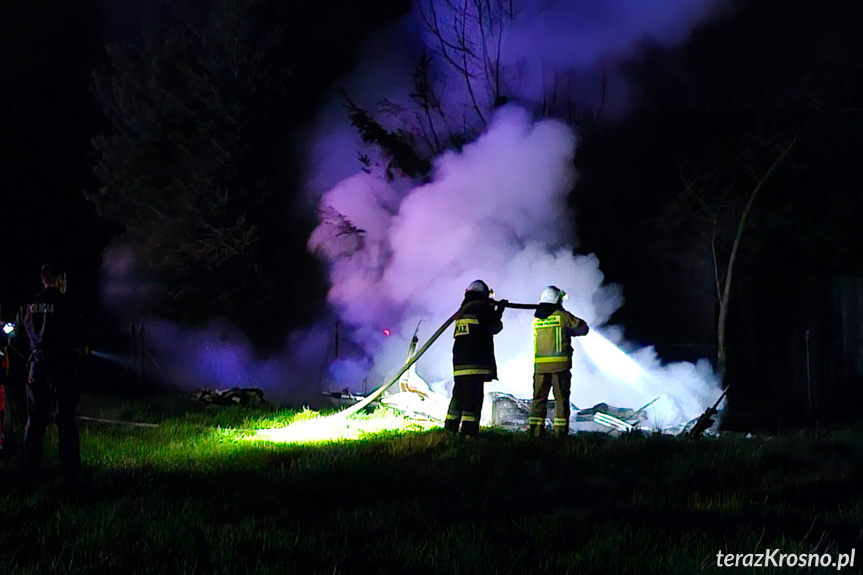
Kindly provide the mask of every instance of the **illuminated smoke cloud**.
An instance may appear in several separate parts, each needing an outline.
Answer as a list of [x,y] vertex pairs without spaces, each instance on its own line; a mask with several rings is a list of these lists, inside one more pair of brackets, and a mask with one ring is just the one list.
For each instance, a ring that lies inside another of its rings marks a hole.
[[[400,192],[368,173],[350,177],[322,196],[322,207],[342,214],[346,220],[324,219],[310,239],[310,247],[333,258],[330,304],[353,332],[349,332],[365,353],[358,358],[364,368],[372,367],[378,384],[404,361],[407,343],[419,320],[423,320],[423,340],[459,307],[465,287],[474,279],[482,278],[495,290],[497,298],[535,303],[544,286],[557,284],[571,295],[565,306],[599,332],[622,302],[619,287],[604,284],[597,257],[572,255],[573,234],[565,200],[576,176],[571,165],[576,142],[571,129],[557,120],[533,121],[521,107],[499,109],[488,131],[460,152],[447,152],[436,161],[431,182]],[[715,394],[709,364],[662,366],[649,348],[627,357],[613,346],[589,355],[578,346],[573,401],[582,408],[601,402],[637,409],[660,395],[667,396],[665,419],[695,418]],[[486,388],[524,397],[531,395],[532,355],[531,312],[509,309],[504,316],[504,330],[495,338],[500,377]],[[449,331],[419,362],[417,373],[441,392],[451,378],[451,335]],[[343,378],[351,360],[341,359],[332,375]],[[632,375],[615,371],[622,359],[633,363]],[[345,220],[363,232],[344,233]],[[339,382],[357,390],[357,379]],[[388,338],[381,334],[387,327],[394,333]],[[350,376],[357,377],[363,370],[357,367]],[[606,334],[615,340],[613,329]]]

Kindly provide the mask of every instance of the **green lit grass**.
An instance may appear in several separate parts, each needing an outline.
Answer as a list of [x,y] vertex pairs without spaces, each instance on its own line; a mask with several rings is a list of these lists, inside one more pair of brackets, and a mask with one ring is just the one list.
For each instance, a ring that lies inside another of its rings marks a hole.
[[[0,468],[0,574],[43,573],[671,573],[748,572],[715,568],[717,550],[744,553],[778,547],[783,552],[848,552],[856,546],[858,566],[863,562],[861,535],[863,508],[863,442],[859,433],[773,438],[726,438],[696,442],[666,437],[584,435],[538,442],[521,435],[486,429],[479,440],[464,440],[437,430],[387,431],[358,439],[289,445],[248,439],[257,429],[279,427],[321,416],[309,411],[231,408],[178,409],[174,406],[100,404],[91,398],[87,413],[114,420],[133,416],[160,424],[155,428],[87,423],[81,425],[86,484],[79,494],[64,493],[57,480],[55,435],[48,436],[46,477],[35,486],[22,483],[14,463]],[[394,415],[381,410],[365,417],[369,422]],[[771,568],[769,572],[801,572]]]

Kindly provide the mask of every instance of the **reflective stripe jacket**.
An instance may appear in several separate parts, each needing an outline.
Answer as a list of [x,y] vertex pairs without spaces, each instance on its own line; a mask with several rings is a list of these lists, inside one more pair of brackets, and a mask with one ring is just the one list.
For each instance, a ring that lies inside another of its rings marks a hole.
[[502,306],[498,312],[489,299],[477,299],[471,300],[466,297],[463,315],[455,321],[453,352],[453,372],[454,376],[480,375],[487,380],[497,379],[496,364],[494,354],[493,335],[500,332],[502,328],[501,318]]
[[533,322],[533,328],[535,344],[535,373],[550,373],[570,370],[572,366],[572,357],[573,349],[571,343],[571,337],[585,335],[589,329],[585,321],[571,314],[559,306],[554,306],[552,311],[548,314],[549,308],[540,308],[535,315]]

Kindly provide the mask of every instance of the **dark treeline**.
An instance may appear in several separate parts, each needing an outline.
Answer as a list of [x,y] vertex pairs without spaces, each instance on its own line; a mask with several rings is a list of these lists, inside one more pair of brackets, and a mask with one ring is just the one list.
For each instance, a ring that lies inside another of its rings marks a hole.
[[90,141],[103,123],[98,103],[90,94],[92,72],[104,54],[100,8],[96,1],[78,5],[51,1],[22,2],[14,1],[0,5],[0,190],[2,194],[2,271],[0,285],[4,318],[24,298],[40,289],[39,268],[47,259],[66,260],[75,290],[87,295],[88,304],[95,304],[98,292],[93,278],[98,276],[102,249],[111,227],[96,217],[93,206],[85,201],[83,192],[96,184],[93,169],[95,155]]
[[[859,155],[863,127],[863,41],[855,29],[863,19],[859,2],[836,2],[829,11],[805,1],[742,2],[734,15],[695,31],[687,44],[675,51],[649,51],[642,60],[630,64],[630,72],[640,88],[638,100],[626,120],[584,130],[578,158],[580,177],[574,197],[584,251],[597,252],[610,279],[624,284],[627,302],[615,319],[626,326],[627,337],[656,345],[666,359],[692,359],[717,350],[721,295],[729,269],[733,272],[726,312],[724,340],[733,425],[770,427],[855,417],[863,380],[863,317],[860,310],[863,237],[856,221],[863,209]],[[728,262],[739,230],[743,230],[732,267]]]
[[281,346],[286,329],[309,322],[320,309],[326,292],[323,273],[306,251],[305,242],[317,214],[300,200],[302,150],[295,149],[295,135],[309,122],[322,95],[351,68],[363,40],[376,29],[390,24],[410,7],[407,0],[380,2],[294,2],[218,0],[122,3],[104,0],[81,7],[46,1],[5,3],[0,10],[0,104],[5,116],[0,141],[5,210],[2,297],[8,311],[39,288],[38,269],[44,260],[60,260],[69,268],[75,291],[91,314],[98,314],[102,252],[110,244],[131,246],[140,264],[140,279],[161,287],[147,310],[190,326],[207,322],[214,317],[225,316],[247,333],[260,350]]
[[161,288],[154,306],[159,315],[186,325],[201,325],[215,317],[224,317],[244,332],[260,351],[281,348],[286,329],[310,323],[320,311],[326,292],[323,274],[304,246],[318,214],[301,200],[303,150],[294,149],[296,135],[314,115],[315,108],[328,88],[350,69],[361,42],[369,32],[401,15],[409,7],[406,1],[375,3],[373,8],[365,2],[298,2],[218,0],[210,2],[171,2],[163,19],[145,28],[142,43],[131,46],[108,45],[108,64],[96,72],[94,92],[113,125],[94,141],[100,157],[96,170],[103,185],[88,196],[101,214],[126,226],[122,240],[133,248],[146,277]]

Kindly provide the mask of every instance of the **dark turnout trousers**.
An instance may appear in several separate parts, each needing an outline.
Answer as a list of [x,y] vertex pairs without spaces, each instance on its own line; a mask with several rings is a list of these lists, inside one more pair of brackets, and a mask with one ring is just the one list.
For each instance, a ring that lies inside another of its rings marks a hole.
[[486,376],[479,375],[455,376],[451,401],[447,413],[444,428],[452,432],[458,432],[467,436],[474,436],[478,435],[483,398],[483,387]]
[[571,372],[568,370],[548,373],[534,373],[534,391],[531,409],[528,420],[530,426],[529,431],[532,435],[541,436],[544,432],[548,406],[549,392],[553,390],[555,402],[555,412],[553,422],[553,429],[557,435],[566,436],[569,432],[571,382]]
[[59,455],[62,475],[67,480],[76,480],[80,473],[80,443],[75,416],[75,412],[79,399],[79,392],[73,376],[73,367],[61,364],[53,366],[50,362],[31,362],[27,390],[27,409],[28,417],[24,435],[24,461],[27,472],[35,474],[41,469],[44,439],[48,423],[53,415],[57,426]]

